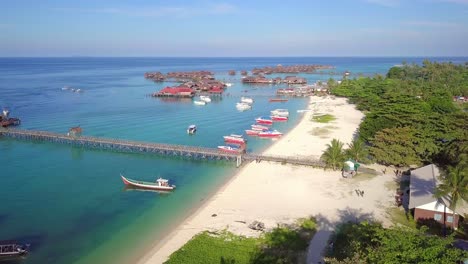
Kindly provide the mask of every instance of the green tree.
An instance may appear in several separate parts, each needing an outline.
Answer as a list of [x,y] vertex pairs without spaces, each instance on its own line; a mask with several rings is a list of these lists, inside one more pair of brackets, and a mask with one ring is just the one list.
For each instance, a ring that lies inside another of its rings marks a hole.
[[327,144],[327,148],[324,152],[321,157],[322,160],[326,163],[327,167],[331,167],[334,170],[342,166],[345,159],[345,157],[343,149],[344,143],[336,139],[333,139],[330,144]]
[[414,143],[415,139],[414,140],[415,129],[408,127],[404,127],[402,128],[394,128],[384,129],[376,133],[375,137],[371,141],[370,153],[374,158],[378,162],[386,165],[405,166],[417,164],[420,164],[420,160],[416,152],[416,147]]
[[346,157],[354,160],[358,162],[362,162],[366,160],[369,154],[368,149],[364,142],[361,140],[355,140],[349,144],[348,145],[348,149],[345,150]]
[[463,161],[454,167],[449,167],[446,173],[441,176],[442,183],[438,185],[435,194],[436,198],[445,198],[450,202],[449,206],[452,210],[456,209],[458,205],[460,200],[468,201],[468,165],[466,161]]

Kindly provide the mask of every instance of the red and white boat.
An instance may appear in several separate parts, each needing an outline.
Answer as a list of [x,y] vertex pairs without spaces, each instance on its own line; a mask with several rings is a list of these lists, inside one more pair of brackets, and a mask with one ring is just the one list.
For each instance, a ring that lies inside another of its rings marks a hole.
[[259,133],[258,134],[259,137],[272,138],[281,137],[283,134],[276,130],[272,130],[274,131],[263,131]]
[[246,143],[246,139],[243,138],[242,135],[231,134],[231,135],[223,137],[225,142],[232,143],[240,144],[244,144]]
[[274,115],[276,116],[271,116],[271,119],[274,121],[288,121],[288,117],[284,116],[280,116]]
[[265,124],[270,125],[274,122],[272,121],[274,120],[266,118],[262,117],[260,117],[256,119],[256,123],[261,124]]
[[238,147],[230,146],[218,146],[218,149],[221,151],[229,153],[240,153],[242,152],[242,148]]
[[255,124],[253,124],[252,126],[251,124],[251,129],[253,130],[260,131],[264,131],[269,130],[269,127]]
[[250,136],[257,136],[258,134],[259,133],[264,130],[245,130],[245,133]]

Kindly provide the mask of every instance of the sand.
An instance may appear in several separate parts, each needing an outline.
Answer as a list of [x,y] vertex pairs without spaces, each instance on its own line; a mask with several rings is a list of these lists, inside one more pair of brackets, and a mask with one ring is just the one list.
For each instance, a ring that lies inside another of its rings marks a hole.
[[[308,167],[266,162],[255,163],[255,161],[246,165],[201,207],[178,227],[161,241],[145,256],[141,259],[140,263],[163,263],[171,254],[182,246],[196,234],[205,230],[220,230],[226,228],[233,233],[250,236],[258,236],[260,232],[249,229],[247,225],[256,220],[264,223],[267,229],[276,227],[278,223],[291,223],[302,217],[314,216],[318,219],[319,230],[312,242],[309,250],[308,263],[315,263],[320,260],[320,254],[331,232],[338,223],[348,220],[374,219],[385,222],[386,218],[385,209],[393,203],[393,191],[385,189],[385,184],[393,180],[391,175],[378,175],[373,177],[349,179],[342,178],[340,171],[317,169]],[[301,114],[304,116],[298,125],[263,153],[273,155],[318,158],[333,138],[338,139],[346,144],[351,142],[364,115],[344,98],[324,97],[312,96],[308,108],[314,111]],[[337,119],[328,123],[319,123],[311,121],[312,115],[319,114],[332,114]],[[364,190],[364,197],[356,195],[355,189]],[[299,113],[289,113],[294,115]]]

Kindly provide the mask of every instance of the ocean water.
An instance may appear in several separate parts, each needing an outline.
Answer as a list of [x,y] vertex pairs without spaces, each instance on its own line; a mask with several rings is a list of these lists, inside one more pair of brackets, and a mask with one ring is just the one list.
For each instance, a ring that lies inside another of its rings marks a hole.
[[[228,76],[227,70],[249,70],[255,67],[301,64],[323,64],[335,66],[333,71],[371,74],[385,74],[389,68],[404,61],[420,63],[424,58],[0,58],[0,107],[8,107],[12,116],[22,118],[21,128],[66,133],[71,126],[81,125],[86,135],[135,140],[212,147],[224,144],[221,136],[232,133],[240,134],[254,123],[254,119],[276,108],[288,108],[291,114],[289,122],[275,124],[274,128],[286,133],[301,119],[296,110],[306,108],[308,100],[304,98],[294,98],[285,103],[269,103],[268,98],[285,85],[242,85],[240,75]],[[129,154],[87,149],[41,142],[26,142],[0,138],[0,240],[13,239],[30,244],[31,254],[21,263],[133,263],[182,219],[188,215],[236,172],[235,164],[226,162],[198,161],[142,154]],[[189,100],[173,100],[148,97],[149,94],[174,83],[154,83],[144,79],[143,74],[148,71],[189,71],[209,70],[214,72],[217,79],[233,83],[222,97],[205,106],[196,106]],[[120,172],[131,178],[152,181],[157,177],[169,178],[178,189],[168,194],[146,191],[126,190],[119,176]],[[237,112],[235,104],[241,96],[252,96],[255,102],[251,111]],[[248,152],[260,152],[275,141],[249,138]],[[341,77],[324,74],[300,74],[311,82]],[[186,129],[189,124],[197,124],[198,132],[193,136],[186,135]],[[440,61],[465,62],[468,58],[431,58]],[[82,89],[82,93],[61,90],[65,86]]]

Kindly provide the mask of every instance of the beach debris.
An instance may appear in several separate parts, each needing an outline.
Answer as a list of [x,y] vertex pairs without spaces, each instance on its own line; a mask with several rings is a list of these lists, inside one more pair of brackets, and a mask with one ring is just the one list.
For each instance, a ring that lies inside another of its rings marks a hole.
[[213,214],[210,216],[215,217],[217,216],[217,214]]
[[233,221],[235,222],[242,223],[242,224],[246,224],[246,221],[238,220]]
[[254,220],[251,224],[250,223],[248,227],[251,229],[259,231],[263,231],[265,228],[265,227],[264,223],[260,222],[255,220],[255,222]]

